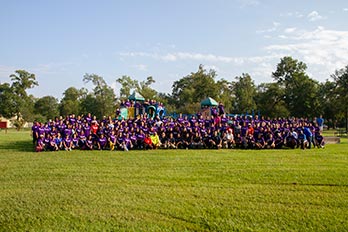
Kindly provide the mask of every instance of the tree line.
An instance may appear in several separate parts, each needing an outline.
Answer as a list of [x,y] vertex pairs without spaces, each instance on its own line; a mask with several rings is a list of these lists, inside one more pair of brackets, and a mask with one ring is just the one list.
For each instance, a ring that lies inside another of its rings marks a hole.
[[206,70],[203,65],[199,66],[197,71],[189,74],[174,82],[171,93],[162,93],[152,87],[155,82],[154,78],[150,76],[143,81],[139,81],[125,75],[116,79],[119,86],[119,97],[117,98],[114,91],[101,76],[94,74],[85,74],[82,80],[86,83],[92,83],[94,87],[91,92],[85,88],[78,89],[74,87],[70,87],[65,90],[60,101],[55,96],[46,96],[39,98],[28,94],[27,90],[38,86],[35,75],[24,70],[17,70],[10,77],[11,82],[0,83],[0,115],[6,118],[16,117],[15,126],[20,127],[26,121],[46,121],[59,115],[82,114],[91,113],[99,118],[105,115],[113,115],[121,100],[127,98],[134,90],[141,94],[145,99],[153,99],[164,104],[169,114],[174,112],[188,114],[193,114],[199,110],[201,100],[207,97],[211,97],[224,104],[226,112],[233,113],[256,113],[273,118],[278,117],[316,117],[322,114],[324,118],[334,120],[347,128],[348,108],[348,66],[335,71],[326,81],[321,83],[313,79],[306,73],[307,65],[303,62],[288,56],[280,59],[272,75],[274,81],[270,83],[263,83],[256,85],[249,73],[243,73],[230,81],[223,78],[219,79],[215,70]]

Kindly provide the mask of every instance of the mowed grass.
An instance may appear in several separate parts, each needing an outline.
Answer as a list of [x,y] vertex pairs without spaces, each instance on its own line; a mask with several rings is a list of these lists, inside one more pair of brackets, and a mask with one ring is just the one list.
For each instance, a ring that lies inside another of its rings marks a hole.
[[10,131],[6,134],[1,130],[0,135],[0,231],[7,231],[347,231],[348,225],[348,144],[345,138],[340,145],[327,145],[325,149],[296,150],[168,150],[119,152],[101,151],[83,151],[39,153],[32,152],[30,133]]

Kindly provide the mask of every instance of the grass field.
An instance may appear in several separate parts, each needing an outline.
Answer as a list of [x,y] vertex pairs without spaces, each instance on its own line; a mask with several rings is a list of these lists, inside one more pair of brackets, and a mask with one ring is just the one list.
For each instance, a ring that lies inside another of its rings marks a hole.
[[265,150],[261,151],[227,150],[168,150],[117,152],[101,151],[80,151],[48,153],[33,153],[29,132],[19,132],[9,131],[7,135],[1,130],[0,135],[0,231],[7,231],[241,231],[348,231],[348,146],[347,139],[343,139],[341,144],[327,145],[325,149],[299,150]]

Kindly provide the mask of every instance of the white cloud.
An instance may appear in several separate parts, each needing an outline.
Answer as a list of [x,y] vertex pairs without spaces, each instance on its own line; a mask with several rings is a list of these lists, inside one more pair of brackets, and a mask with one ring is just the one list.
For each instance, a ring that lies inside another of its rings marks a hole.
[[291,17],[302,18],[305,16],[301,13],[296,11],[297,12],[293,12],[281,13],[280,16]]
[[324,19],[326,18],[322,16],[316,11],[314,11],[310,12],[307,16],[307,18],[310,19],[308,20],[312,22]]
[[278,22],[273,22],[272,25],[273,26],[267,29],[265,29],[257,30],[256,33],[268,33],[276,31],[277,29],[280,25],[280,23]]
[[329,30],[322,27],[316,27],[318,28],[312,31],[302,30],[294,30],[293,32],[289,32],[288,37],[288,44],[276,44],[265,47],[267,51],[276,53],[281,52],[298,58],[306,63],[310,68],[321,70],[317,72],[313,72],[318,78],[323,80],[329,77],[330,74],[334,72],[334,70],[341,68],[348,64],[348,58],[346,54],[348,54],[348,31],[341,31]]
[[223,56],[212,54],[197,53],[183,52],[178,52],[163,54],[156,53],[136,52],[124,52],[119,55],[123,57],[133,57],[131,58],[140,57],[147,57],[167,62],[182,61],[182,60],[187,61],[197,61],[201,62],[220,63],[225,63],[229,64],[242,65],[246,63],[251,63],[249,62],[255,63],[260,62],[274,58],[274,55],[259,56],[249,57],[243,57]]
[[348,8],[344,8],[343,10],[344,12],[348,12]]
[[290,27],[292,28],[287,28],[283,31],[286,33],[292,33],[298,28],[294,27]]

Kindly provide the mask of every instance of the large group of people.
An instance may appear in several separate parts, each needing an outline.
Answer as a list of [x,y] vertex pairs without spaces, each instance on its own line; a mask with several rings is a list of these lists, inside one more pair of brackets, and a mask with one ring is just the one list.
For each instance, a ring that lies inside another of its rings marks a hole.
[[35,122],[32,128],[33,142],[36,151],[56,151],[63,150],[70,151],[75,149],[86,150],[118,150],[126,151],[136,149],[142,150],[155,149],[230,149],[234,148],[245,149],[270,149],[293,148],[310,149],[314,147],[323,148],[325,143],[321,132],[322,128],[317,119],[287,118],[281,118],[273,119],[255,116],[229,116],[217,108],[216,112],[209,117],[204,118],[203,115],[198,114],[191,116],[180,115],[176,118],[168,117],[162,118],[158,116],[151,118],[145,113],[130,119],[106,117],[98,119],[90,114],[76,116],[72,114],[65,117],[58,117],[45,123]]

